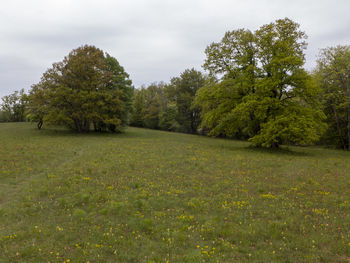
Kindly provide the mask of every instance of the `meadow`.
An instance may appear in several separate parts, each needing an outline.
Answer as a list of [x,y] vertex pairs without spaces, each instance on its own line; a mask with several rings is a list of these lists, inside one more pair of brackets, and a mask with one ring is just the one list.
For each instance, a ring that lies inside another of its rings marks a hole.
[[26,123],[1,123],[0,128],[0,262],[161,262],[165,263],[182,262],[350,262],[350,153],[345,151],[314,147],[284,147],[278,150],[267,150],[251,148],[247,142],[128,127],[123,134],[77,134],[64,129],[48,128],[38,131],[33,124]]

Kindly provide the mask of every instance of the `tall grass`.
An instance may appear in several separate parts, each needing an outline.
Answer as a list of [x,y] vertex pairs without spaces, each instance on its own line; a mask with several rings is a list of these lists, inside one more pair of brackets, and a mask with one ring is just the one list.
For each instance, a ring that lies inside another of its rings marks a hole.
[[342,262],[350,260],[350,156],[349,152],[313,147],[306,148],[290,147],[275,151],[253,149],[245,142],[134,128],[129,128],[122,134],[77,134],[61,129],[49,129],[38,131],[28,123],[0,124],[0,262]]

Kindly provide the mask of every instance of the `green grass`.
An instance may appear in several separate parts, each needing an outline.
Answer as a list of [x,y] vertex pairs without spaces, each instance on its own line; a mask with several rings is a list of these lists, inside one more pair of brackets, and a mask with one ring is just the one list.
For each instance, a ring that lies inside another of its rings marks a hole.
[[38,131],[35,126],[27,123],[0,124],[0,262],[218,262],[347,262],[350,258],[350,152],[313,147],[306,148],[291,147],[276,151],[253,149],[245,142],[133,128],[128,128],[124,134],[77,134],[64,130],[49,129]]

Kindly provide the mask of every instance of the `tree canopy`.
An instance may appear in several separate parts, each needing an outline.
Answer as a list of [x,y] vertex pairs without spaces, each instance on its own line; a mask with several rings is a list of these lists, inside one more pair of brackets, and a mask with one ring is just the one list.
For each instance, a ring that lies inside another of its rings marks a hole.
[[199,108],[194,107],[193,103],[197,90],[205,84],[205,78],[201,72],[193,69],[187,69],[178,76],[171,79],[170,83],[167,84],[163,82],[158,83],[154,83],[148,86],[135,91],[134,96],[134,107],[131,124],[135,126],[172,131],[191,133],[196,133],[200,122],[200,115]]
[[192,133],[196,133],[198,127],[200,123],[200,112],[198,107],[194,107],[193,103],[195,95],[199,88],[203,87],[205,83],[205,79],[202,73],[193,68],[191,69],[187,69],[183,72],[177,77],[172,78],[169,87],[169,100],[174,102],[176,105],[177,113],[175,118],[181,127],[182,132]]
[[114,131],[119,131],[128,121],[128,115],[130,111],[133,87],[128,75],[120,65],[117,60],[94,46],[85,45],[73,50],[60,62],[56,63],[44,73],[39,83],[32,86],[29,97],[29,117],[34,121],[51,123],[65,125],[80,132],[88,132],[93,124],[95,131],[101,131],[105,130]]
[[25,112],[28,98],[24,91],[24,89],[19,90],[21,91],[16,91],[13,93],[9,95],[2,97],[2,101],[0,109],[1,116],[0,117],[0,121],[9,122],[21,122],[26,120]]
[[226,33],[221,42],[209,45],[206,50],[207,57],[204,66],[215,79],[208,85],[198,91],[195,104],[201,107],[203,120],[202,125],[209,128],[211,135],[223,135],[231,137],[247,137],[255,146],[276,147],[282,143],[309,144],[318,140],[324,128],[322,121],[325,115],[318,108],[316,104],[317,87],[303,67],[305,59],[304,55],[306,34],[299,29],[299,25],[291,20],[286,18],[263,26],[254,32],[243,29],[236,30]]
[[327,116],[327,123],[329,124],[329,128],[325,135],[326,142],[329,143],[335,144],[345,149],[350,149],[350,46],[343,46],[331,47],[321,50],[317,64],[315,74],[319,84],[323,91],[322,96],[322,100],[324,107],[324,111]]
[[135,126],[156,129],[160,129],[160,120],[161,116],[167,107],[167,100],[165,92],[166,83],[162,82],[157,83],[153,83],[146,87],[144,86],[134,92],[134,106],[131,124]]

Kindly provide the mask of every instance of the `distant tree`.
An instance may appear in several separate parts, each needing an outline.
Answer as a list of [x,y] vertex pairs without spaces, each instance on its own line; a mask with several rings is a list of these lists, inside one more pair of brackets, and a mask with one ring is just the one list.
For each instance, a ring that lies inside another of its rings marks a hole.
[[28,98],[27,99],[27,94],[25,94],[24,89],[19,90],[21,91],[16,91],[13,93],[9,95],[2,97],[1,112],[1,117],[2,121],[11,122],[21,122],[26,120],[25,112],[26,110]]
[[333,143],[345,149],[350,150],[350,46],[343,46],[331,47],[324,49],[320,52],[319,58],[317,62],[316,76],[323,91],[322,95],[324,110],[327,116],[327,120],[329,127],[325,137],[328,142]]
[[131,118],[131,125],[133,126],[140,127],[144,127],[144,119],[146,107],[145,104],[145,96],[146,90],[143,86],[140,90],[136,89],[134,91],[133,110]]
[[147,107],[145,111],[144,119],[145,127],[153,129],[158,129],[159,127],[159,120],[160,114],[162,110],[161,108],[160,99],[158,94],[157,93],[154,97],[150,98],[150,99],[147,104]]
[[108,55],[104,55],[103,51],[93,46],[86,45],[73,50],[64,58],[62,62],[54,63],[52,67],[45,72],[40,82],[32,87],[30,94],[29,116],[35,121],[39,122],[38,128],[45,122],[65,125],[80,132],[88,132],[93,124],[95,131],[109,130],[112,131],[119,131],[123,125],[127,124],[129,112],[131,108],[131,98],[133,88],[127,74],[115,58]]
[[163,130],[172,131],[177,131],[181,130],[180,125],[177,121],[176,119],[178,112],[178,110],[176,104],[172,102],[169,102],[167,105],[165,110],[160,113],[159,120],[159,128]]
[[166,107],[167,102],[166,97],[164,91],[165,83],[161,82],[159,83],[154,83],[147,87],[145,95],[145,108],[144,121],[145,127],[153,129],[159,129],[159,122],[161,113],[163,112]]
[[306,34],[299,30],[298,24],[286,18],[278,20],[262,27],[253,33],[243,29],[226,33],[221,42],[211,44],[206,50],[207,57],[204,66],[217,81],[213,81],[210,85],[198,91],[196,102],[202,109],[203,125],[211,129],[211,135],[240,136],[247,137],[255,146],[272,147],[278,147],[281,143],[310,144],[318,140],[324,128],[322,121],[324,115],[317,105],[316,96],[318,92],[317,87],[303,67],[305,59],[304,54]]
[[153,83],[147,87],[143,87],[139,90],[135,90],[134,94],[133,113],[131,119],[131,125],[140,127],[144,127],[154,129],[159,129],[160,116],[167,106],[167,98],[165,92],[166,83],[160,82],[158,83]]
[[180,126],[180,128],[183,132],[192,133],[196,133],[198,127],[200,123],[200,113],[199,108],[195,107],[193,103],[196,93],[198,89],[204,86],[205,82],[205,78],[201,72],[196,70],[192,68],[193,69],[187,69],[178,77],[172,78],[169,86],[172,86],[168,90],[169,95],[171,96],[171,100],[175,101],[177,110],[176,120]]

